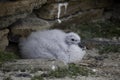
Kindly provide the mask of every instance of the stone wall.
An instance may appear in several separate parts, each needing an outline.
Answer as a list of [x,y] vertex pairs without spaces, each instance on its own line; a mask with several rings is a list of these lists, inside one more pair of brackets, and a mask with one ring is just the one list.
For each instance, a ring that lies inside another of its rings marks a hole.
[[[7,46],[9,41],[16,42],[20,39],[15,37],[25,37],[30,34],[30,32],[38,30],[48,29],[54,26],[62,26],[67,25],[71,23],[78,23],[85,21],[89,21],[98,19],[102,18],[104,13],[105,9],[109,9],[112,5],[112,0],[0,0],[0,49],[4,50],[6,46]],[[107,17],[110,18],[111,16]],[[8,35],[9,32],[9,37]]]
[[3,29],[5,30],[0,30],[0,51],[4,50],[8,44],[8,40],[7,37],[9,30],[7,29]]

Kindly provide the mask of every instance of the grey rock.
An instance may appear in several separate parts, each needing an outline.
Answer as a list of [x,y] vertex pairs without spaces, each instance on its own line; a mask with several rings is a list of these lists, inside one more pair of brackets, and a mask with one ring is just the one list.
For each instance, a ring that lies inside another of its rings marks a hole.
[[18,1],[8,2],[1,2],[0,5],[0,29],[3,28],[7,27],[17,21],[17,20],[25,17],[32,12],[32,10],[36,8],[40,8],[42,4],[43,5],[45,2],[46,4],[46,0],[16,0]]
[[53,24],[48,21],[43,20],[39,18],[35,17],[31,16],[33,17],[30,16],[28,17],[27,17],[18,21],[12,25],[11,29],[10,27],[11,33],[10,37],[9,35],[9,40],[13,42],[19,42],[19,38],[23,37],[27,37],[31,32],[41,30],[45,30],[50,28]]
[[19,19],[24,18],[29,14],[23,13],[25,14],[19,14],[5,17],[0,18],[0,29],[5,28],[9,26],[18,20]]
[[8,38],[7,38],[9,30],[7,29],[3,29],[5,30],[0,30],[0,50],[3,50],[1,51],[5,50],[5,49],[8,44]]
[[17,0],[12,2],[8,1],[10,2],[6,2],[2,3],[1,1],[0,6],[0,17],[8,16],[13,15],[14,15],[22,13],[31,13],[34,8],[40,8],[41,6],[41,5],[45,4],[47,0]]

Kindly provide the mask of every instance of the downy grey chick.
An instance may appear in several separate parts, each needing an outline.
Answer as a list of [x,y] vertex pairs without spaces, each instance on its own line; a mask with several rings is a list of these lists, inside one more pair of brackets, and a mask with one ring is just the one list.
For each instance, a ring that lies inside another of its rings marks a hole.
[[46,30],[42,31],[32,32],[30,36],[29,36],[25,39],[20,40],[20,41],[19,45],[21,54],[23,58],[34,59],[40,58],[47,59],[57,59],[62,61],[66,63],[72,63],[78,61],[80,61],[83,57],[85,55],[85,51],[77,45],[81,42],[81,41],[80,37],[75,33],[74,32],[66,33],[60,30],[55,29],[53,30]]

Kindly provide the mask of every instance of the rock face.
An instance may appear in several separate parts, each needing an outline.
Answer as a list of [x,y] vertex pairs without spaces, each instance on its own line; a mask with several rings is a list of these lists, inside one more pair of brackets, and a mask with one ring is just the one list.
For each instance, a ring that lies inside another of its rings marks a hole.
[[16,0],[18,1],[10,2],[0,3],[0,17],[12,15],[22,13],[28,13],[33,12],[31,11],[35,8],[38,8],[47,1],[45,0]]
[[[46,19],[53,19],[51,20],[59,18],[58,17],[58,10],[60,10],[60,18],[63,17],[71,15],[78,11],[79,11],[79,3],[77,2],[72,2],[68,3],[67,2],[63,3],[64,4],[66,4],[60,7],[62,8],[59,8],[59,5],[63,5],[62,4],[62,3],[54,3],[43,6],[43,8],[36,11],[36,13],[38,16],[38,17]],[[66,6],[66,7],[65,8],[65,6]]]
[[[80,11],[84,11],[92,9],[96,9],[108,7],[111,5],[111,1],[109,0],[98,0],[100,1],[94,0],[75,0],[77,1],[69,0],[71,1],[60,3],[56,3],[52,2],[54,3],[51,2],[51,4],[47,4],[42,7],[42,9],[38,9],[36,12],[36,13],[38,16],[39,17],[45,19],[57,19],[58,17],[58,13],[60,16],[59,18],[66,17],[64,16],[69,16],[75,14]],[[60,10],[60,14],[59,12]]]
[[10,29],[11,33],[10,32],[9,40],[13,42],[18,42],[20,37],[27,37],[31,32],[41,30],[48,29],[53,25],[47,21],[41,19],[36,17],[28,17],[24,19],[22,19],[18,21],[14,24],[12,26]]
[[0,29],[3,28],[7,27],[13,23],[17,20],[21,18],[27,17],[25,16],[32,12],[32,11],[35,7],[36,8],[42,7],[40,6],[46,2],[46,0],[17,0],[19,1],[14,1],[10,2],[12,1],[6,2],[1,2],[0,5]]
[[[51,24],[48,22],[44,20],[34,17],[30,17],[28,18],[27,18],[20,20],[11,27],[11,31],[14,35],[27,36],[31,31],[34,31],[46,29],[50,28]],[[27,32],[28,34],[26,34]]]
[[27,15],[26,13],[22,14],[19,14],[13,15],[6,17],[0,18],[0,29],[4,28],[9,26],[15,22],[19,19],[25,18]]
[[[102,17],[106,8],[110,7],[112,4],[112,0],[0,0],[0,28],[2,32],[7,28],[10,30],[9,35],[9,41],[18,42],[20,37],[25,37],[31,33],[33,31],[41,30],[45,29],[49,29],[52,27],[61,27],[67,26],[73,24],[78,24],[81,22],[94,20],[98,19]],[[7,35],[6,34],[4,38],[0,38],[1,43],[0,44],[2,47],[4,44],[4,48],[1,50],[4,50],[6,45],[8,44],[8,42]],[[111,17],[106,17],[108,18],[112,17],[110,16]],[[34,13],[34,17],[33,15]],[[63,24],[60,24],[61,23]]]
[[112,16],[114,17],[112,18],[120,19],[120,14],[119,16],[120,12],[120,4],[118,4],[114,6],[112,14],[114,14]]
[[5,49],[8,44],[8,38],[7,37],[9,30],[7,29],[3,30],[0,30],[0,52],[1,50],[5,50]]
[[82,23],[80,22],[85,22],[95,20],[102,18],[103,14],[103,9],[93,9],[91,10],[79,12],[77,15],[73,15],[70,17],[61,19],[62,23],[63,24],[56,23],[54,24],[54,28],[58,28],[63,29],[64,27],[71,26],[73,24],[77,24],[78,25]]

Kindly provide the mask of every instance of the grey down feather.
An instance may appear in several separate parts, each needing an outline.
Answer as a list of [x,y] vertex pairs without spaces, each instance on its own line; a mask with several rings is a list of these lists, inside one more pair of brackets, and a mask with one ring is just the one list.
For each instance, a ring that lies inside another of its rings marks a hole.
[[81,41],[81,40],[79,36],[77,36],[79,35],[73,32],[67,33],[66,33],[60,30],[56,29],[52,30],[46,30],[42,31],[32,32],[27,38],[20,40],[19,46],[21,54],[23,58],[32,59],[42,58],[43,59],[57,59],[62,61],[66,63],[73,63],[81,60],[85,54],[85,50],[84,50],[77,45],[82,42]]

